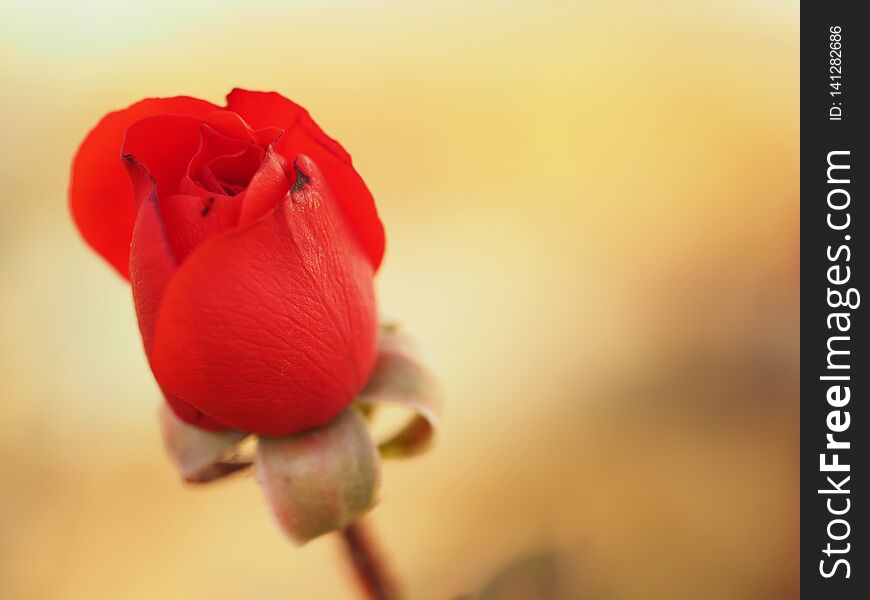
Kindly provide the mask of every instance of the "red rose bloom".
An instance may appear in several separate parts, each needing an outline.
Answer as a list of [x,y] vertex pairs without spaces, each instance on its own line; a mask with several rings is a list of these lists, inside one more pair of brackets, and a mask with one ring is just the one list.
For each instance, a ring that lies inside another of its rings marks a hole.
[[73,217],[85,240],[130,281],[145,350],[155,376],[177,416],[204,429],[230,428],[267,435],[283,435],[322,425],[340,413],[364,387],[375,362],[377,334],[373,279],[384,252],[384,235],[372,197],[344,149],[322,131],[303,108],[277,94],[232,90],[225,108],[190,97],[147,99],[104,117],[83,141],[73,162],[70,198]]

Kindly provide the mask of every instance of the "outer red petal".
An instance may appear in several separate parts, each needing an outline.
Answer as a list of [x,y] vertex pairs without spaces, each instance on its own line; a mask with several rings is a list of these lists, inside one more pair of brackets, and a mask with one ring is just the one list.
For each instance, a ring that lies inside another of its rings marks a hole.
[[317,167],[303,156],[295,164],[299,174],[288,198],[269,214],[249,226],[210,238],[194,251],[174,275],[164,295],[155,333],[152,364],[157,380],[168,390],[229,427],[266,435],[282,435],[322,425],[338,414],[356,395],[368,379],[375,360],[377,337],[372,265],[347,228]]
[[350,156],[339,143],[332,139],[315,123],[306,110],[277,93],[252,92],[236,88],[227,97],[227,108],[241,115],[251,127],[260,128],[271,126],[283,128],[285,132],[276,145],[279,152],[289,159],[299,154],[307,155],[315,162],[323,173],[330,188],[333,192],[344,215],[367,255],[376,272],[383,257],[385,242],[383,227],[378,216],[373,197],[360,176],[353,167]]
[[151,356],[153,344],[153,336],[161,301],[166,287],[177,268],[177,261],[171,247],[164,228],[159,208],[156,183],[145,167],[131,156],[125,159],[133,184],[138,210],[131,237],[130,260],[129,272],[136,311],[146,355]]
[[[151,359],[155,328],[163,295],[168,284],[177,269],[177,262],[168,241],[159,210],[156,184],[147,169],[129,156],[125,161],[133,183],[138,211],[132,233],[129,271],[135,307],[146,354]],[[192,406],[164,391],[167,401],[181,419],[205,429],[224,429],[223,425],[206,417]]]
[[125,131],[132,123],[146,116],[168,113],[177,114],[200,115],[220,108],[206,101],[184,96],[169,98],[153,98],[140,101],[123,110],[110,113],[104,117],[82,142],[73,161],[69,196],[72,215],[85,240],[124,276],[128,277],[130,243],[136,212],[130,183],[120,159],[121,147]]

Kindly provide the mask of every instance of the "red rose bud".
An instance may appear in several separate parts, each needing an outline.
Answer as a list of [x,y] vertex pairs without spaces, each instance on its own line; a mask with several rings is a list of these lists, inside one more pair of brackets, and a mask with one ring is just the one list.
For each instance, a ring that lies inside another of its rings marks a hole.
[[371,194],[355,170],[346,151],[319,128],[304,109],[277,94],[233,90],[224,108],[189,97],[142,100],[126,109],[108,114],[84,140],[74,160],[70,190],[71,212],[85,240],[131,282],[144,347],[154,374],[177,418],[205,430],[231,429],[275,436],[319,427],[339,415],[364,387],[374,367],[377,341],[376,312],[372,280],[384,252],[384,235]]

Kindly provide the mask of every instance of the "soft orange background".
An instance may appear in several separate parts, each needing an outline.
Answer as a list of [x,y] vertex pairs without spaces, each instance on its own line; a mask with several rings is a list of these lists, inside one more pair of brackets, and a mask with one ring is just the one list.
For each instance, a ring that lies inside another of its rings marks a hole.
[[183,487],[163,453],[155,419],[159,396],[141,349],[128,286],[82,244],[65,208],[68,166],[79,140],[103,113],[147,96],[187,93],[218,102],[232,86],[278,90],[307,106],[325,129],[345,144],[376,196],[388,236],[387,258],[377,281],[383,313],[400,319],[424,341],[448,399],[442,435],[434,452],[418,460],[386,465],[382,501],[371,519],[410,599],[447,599],[477,589],[507,562],[543,547],[566,553],[589,598],[797,598],[798,502],[799,190],[798,5],[784,0],[720,2],[353,2],[349,0],[240,2],[0,0],[0,454],[4,462],[0,507],[0,598],[17,599],[308,599],[357,597],[334,539],[320,539],[299,550],[283,540],[250,476],[203,488]]

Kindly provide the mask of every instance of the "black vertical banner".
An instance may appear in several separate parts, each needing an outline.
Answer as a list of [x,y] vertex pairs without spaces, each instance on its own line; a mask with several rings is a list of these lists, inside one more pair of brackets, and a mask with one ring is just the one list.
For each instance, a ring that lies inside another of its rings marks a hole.
[[870,585],[870,534],[867,530],[868,494],[867,446],[870,441],[869,413],[865,406],[870,392],[870,367],[866,352],[870,340],[864,303],[870,265],[867,249],[870,232],[868,145],[867,113],[870,107],[866,84],[870,69],[870,24],[857,13],[863,2],[817,2],[801,4],[801,451],[801,587],[804,598],[837,599],[865,598]]

